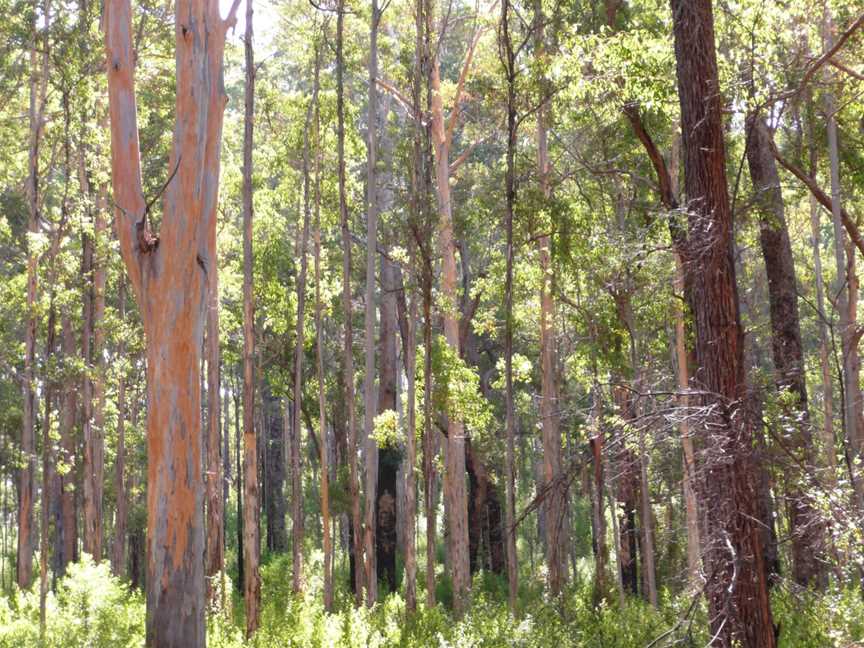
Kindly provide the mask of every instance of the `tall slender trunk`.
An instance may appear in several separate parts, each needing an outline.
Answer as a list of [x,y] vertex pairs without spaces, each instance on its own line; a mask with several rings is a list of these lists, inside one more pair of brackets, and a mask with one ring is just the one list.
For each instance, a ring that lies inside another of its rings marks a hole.
[[[205,575],[207,579],[208,598],[216,604],[215,596],[218,591],[215,581],[220,575],[224,568],[224,506],[222,494],[222,466],[220,369],[219,306],[219,290],[218,267],[208,275],[206,338],[207,384],[207,429],[205,494],[207,518],[206,562]],[[216,244],[214,240],[213,245],[215,250]]]
[[606,595],[608,586],[607,580],[608,547],[606,539],[606,526],[604,506],[605,476],[603,452],[604,436],[600,420],[601,408],[599,386],[595,384],[592,391],[592,406],[589,423],[590,434],[589,443],[593,466],[592,526],[593,536],[593,549],[595,566],[593,599],[596,606]]
[[365,346],[364,395],[365,484],[364,565],[366,587],[366,605],[371,606],[377,599],[376,531],[377,521],[376,501],[378,470],[378,449],[374,438],[375,396],[375,264],[377,253],[377,235],[379,202],[377,175],[378,112],[377,89],[378,64],[377,39],[381,13],[376,0],[372,0],[370,35],[368,115],[367,172],[367,230],[365,311],[364,324]]
[[[828,327],[826,323],[825,296],[821,252],[820,207],[815,196],[811,193],[809,197],[811,236],[810,244],[812,248],[814,281],[815,285],[820,347],[820,361],[823,415],[824,420],[820,432],[825,462],[828,469],[827,485],[832,488],[836,483],[837,466],[834,425],[833,380],[830,362]],[[817,172],[817,144],[812,124],[808,130],[809,171],[810,177],[815,177]]]
[[[458,303],[457,288],[457,274],[450,185],[449,158],[454,120],[459,116],[456,106],[445,124],[442,88],[438,56],[433,54],[430,61],[431,109],[432,135],[435,163],[436,191],[438,206],[438,246],[442,261],[441,279],[442,311],[445,339],[455,356],[460,356],[459,322],[456,308]],[[465,454],[465,425],[451,412],[448,417],[444,488],[445,509],[449,539],[447,546],[448,561],[453,587],[454,612],[459,617],[467,608],[470,585],[470,572]],[[466,66],[460,79],[462,86],[479,35],[475,35],[466,58]],[[458,106],[460,98],[457,93],[454,103]]]
[[[314,148],[315,155],[314,160],[314,264],[315,298],[316,365],[318,388],[320,455],[321,468],[320,479],[320,489],[322,520],[322,546],[324,554],[324,606],[326,611],[331,611],[333,603],[333,576],[332,572],[333,552],[332,548],[329,491],[329,442],[326,421],[325,377],[323,359],[323,334],[321,288],[321,230],[320,207],[321,196],[320,177],[321,154],[320,141],[320,115],[317,99],[314,106],[313,130]],[[319,85],[320,58],[318,50],[319,46],[316,41],[315,87]]]
[[[128,503],[125,485],[126,459],[125,432],[126,404],[126,374],[121,373],[118,381],[117,404],[118,415],[117,422],[117,446],[115,466],[116,515],[111,562],[112,573],[120,578],[125,575],[126,541],[128,509]],[[124,278],[121,278],[118,290],[118,313],[120,321],[125,321],[126,313],[126,287]],[[126,357],[126,349],[125,340],[121,337],[117,350],[118,357],[122,359]]]
[[286,431],[291,429],[284,424],[284,409],[282,399],[275,394],[270,381],[265,378],[263,382],[261,398],[263,406],[262,417],[265,423],[261,429],[263,434],[262,463],[264,473],[262,477],[263,507],[266,517],[266,536],[265,545],[270,552],[275,553],[284,552],[288,546],[286,523],[287,502],[284,493],[286,475],[285,448],[284,440]]
[[[35,352],[37,325],[36,303],[38,296],[38,257],[28,241],[25,351],[22,390],[23,407],[22,414],[21,450],[23,462],[19,475],[16,582],[22,588],[28,588],[32,580],[34,540],[33,535],[33,505],[36,457],[35,450],[35,418],[36,398],[34,386]],[[31,44],[30,49],[29,113],[28,173],[27,186],[28,212],[28,234],[34,238],[40,231],[39,159],[42,131],[42,123],[47,81],[49,5],[47,0],[44,7],[46,24],[43,62],[41,72],[37,60],[37,30],[38,0],[34,0]]]
[[[760,240],[768,282],[775,383],[778,389],[788,391],[795,400],[784,412],[785,427],[791,427],[795,432],[783,435],[789,442],[789,448],[807,467],[813,464],[813,448],[798,309],[796,277],[779,178],[769,139],[771,135],[763,116],[751,113],[747,120],[748,139],[747,146],[748,165],[755,190],[759,198]],[[792,537],[793,576],[798,585],[824,587],[826,572],[822,570],[823,540],[822,524],[800,483],[803,476],[793,471],[787,472],[785,489]]]
[[[93,341],[92,345],[94,378],[93,383],[93,417],[90,436],[91,446],[92,470],[85,470],[86,474],[92,481],[92,512],[95,516],[90,520],[85,538],[89,539],[92,556],[96,562],[101,562],[103,555],[104,529],[104,493],[105,417],[105,390],[106,368],[105,352],[106,268],[106,256],[108,248],[106,214],[107,210],[106,187],[100,186],[97,190],[97,197],[94,215],[94,230],[92,243],[93,253],[93,301],[92,324]],[[85,451],[85,458],[89,455]]]
[[[401,453],[397,447],[385,447],[378,450],[378,467],[376,483],[375,519],[376,529],[376,569],[379,579],[387,584],[391,592],[396,590],[397,512],[396,507],[398,467],[401,461]],[[388,410],[397,411],[397,374],[399,370],[397,338],[397,292],[402,284],[397,275],[397,269],[393,262],[382,256],[380,262],[381,297],[380,302],[379,354],[379,378],[377,412],[382,413]]]
[[[567,557],[569,549],[569,517],[567,513],[567,492],[561,478],[561,440],[559,426],[557,383],[555,368],[555,336],[553,288],[554,274],[551,257],[551,236],[545,231],[538,236],[538,253],[541,278],[540,293],[540,351],[541,385],[540,411],[543,448],[543,484],[551,489],[543,503],[546,524],[547,578],[549,589],[553,596],[558,594],[567,580]],[[541,105],[537,112],[537,161],[539,185],[545,201],[549,201],[552,195],[547,130],[549,107],[548,101],[541,97]],[[540,0],[535,0],[535,57],[542,67],[545,63],[545,18]],[[542,92],[546,92],[545,82],[541,82]]]
[[[837,106],[833,92],[829,90],[825,97],[825,105],[831,189],[831,209],[834,228],[834,242],[836,277],[832,292],[836,296],[835,307],[838,314],[839,331],[841,339],[843,378],[843,420],[846,439],[851,456],[848,464],[854,467],[856,459],[862,456],[862,436],[864,432],[862,393],[860,387],[860,361],[854,323],[849,316],[856,311],[853,296],[857,300],[857,280],[855,276],[855,255],[850,253],[848,261],[845,250],[847,239],[842,220],[842,191],[840,177],[839,148],[836,116]],[[850,467],[850,475],[859,505],[864,504],[864,486],[861,471]],[[823,24],[825,47],[830,48],[833,42],[833,26],[830,10],[826,8]]]
[[[243,204],[243,485],[244,495],[242,547],[243,561],[243,586],[246,617],[246,634],[248,638],[257,630],[260,620],[261,579],[259,571],[260,549],[258,463],[258,447],[255,427],[254,326],[253,275],[253,171],[255,67],[253,45],[253,0],[246,0],[244,49],[245,59],[243,166],[242,200]],[[242,506],[238,490],[238,509]]]
[[517,145],[516,98],[516,64],[510,29],[510,0],[502,0],[501,31],[504,44],[504,61],[507,80],[507,142],[505,188],[505,219],[506,241],[504,358],[505,362],[505,431],[506,443],[505,466],[505,538],[509,609],[515,614],[518,592],[518,557],[516,549],[515,508],[515,445],[516,429],[513,383],[513,271],[515,251],[513,238],[514,212],[516,198],[515,159]]
[[[63,575],[69,562],[76,562],[78,544],[77,523],[78,519],[75,483],[78,471],[77,458],[79,454],[75,432],[78,386],[74,375],[70,370],[64,382],[62,407],[60,415],[61,459],[67,470],[60,475],[60,511],[62,532],[60,540],[61,554],[57,562],[59,575]],[[72,362],[76,352],[75,336],[70,315],[65,307],[61,316],[62,336],[62,349],[64,360],[67,364]]]
[[[44,387],[44,416],[42,424],[42,491],[40,535],[40,574],[39,619],[40,639],[44,642],[46,627],[46,604],[49,585],[48,576],[51,510],[54,505],[51,496],[54,466],[51,435],[51,417],[53,404],[52,400],[57,387],[51,380],[46,380]],[[53,287],[56,280],[55,264],[56,252],[59,245],[59,233],[52,245],[51,257],[49,261],[51,289],[45,348],[45,364],[51,363],[51,356],[55,355],[56,319],[55,292]]]
[[344,23],[345,9],[344,0],[338,0],[337,13],[336,64],[337,90],[337,141],[339,205],[342,248],[342,303],[344,322],[344,338],[342,364],[348,431],[348,456],[352,538],[354,588],[356,605],[361,605],[363,594],[363,579],[361,540],[362,534],[359,486],[357,432],[354,384],[351,271],[351,241],[347,203],[345,157],[344,90]]
[[416,356],[417,294],[411,291],[407,327],[407,342],[405,352],[407,383],[407,419],[405,448],[406,454],[403,466],[405,473],[405,505],[404,512],[405,522],[404,545],[405,579],[405,591],[406,609],[412,613],[416,610],[416,578],[417,572],[416,549],[416,517],[417,513],[415,468],[416,462]]
[[733,257],[733,225],[726,178],[721,97],[717,68],[711,0],[671,0],[683,141],[686,196],[690,207],[685,265],[690,275],[690,301],[695,323],[698,379],[707,394],[699,398],[707,409],[700,422],[706,438],[714,440],[705,459],[701,496],[707,505],[706,570],[709,579],[706,585],[713,645],[727,647],[740,643],[745,648],[774,648],[776,644],[758,524],[752,460],[752,420],[742,401],[747,397],[743,353],[743,340]]
[[302,226],[298,234],[297,255],[300,265],[297,281],[297,311],[296,316],[293,379],[293,423],[291,427],[290,452],[292,507],[292,587],[295,594],[302,591],[303,583],[303,556],[302,552],[304,532],[301,453],[302,433],[302,401],[304,342],[304,331],[308,261],[307,257],[311,212],[309,156],[310,152],[309,131],[311,126],[313,106],[318,102],[318,82],[316,77],[312,98],[307,110],[304,134],[303,165],[303,194],[304,210]]

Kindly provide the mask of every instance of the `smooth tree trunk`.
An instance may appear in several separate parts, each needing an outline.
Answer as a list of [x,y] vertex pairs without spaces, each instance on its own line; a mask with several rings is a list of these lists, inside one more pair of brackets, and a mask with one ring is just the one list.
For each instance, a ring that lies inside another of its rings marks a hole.
[[110,110],[113,196],[117,234],[125,266],[141,312],[146,340],[148,409],[147,426],[148,471],[147,490],[148,528],[147,532],[146,645],[161,648],[204,646],[205,640],[204,541],[200,372],[208,286],[208,273],[217,271],[215,242],[222,121],[227,98],[221,81],[226,30],[234,23],[235,3],[227,20],[221,19],[217,0],[179,0],[175,6],[176,106],[173,146],[163,192],[163,216],[158,237],[152,232],[142,186],[134,80],[135,59],[132,38],[132,13],[129,0],[112,0],[105,7],[106,61]]
[[[431,134],[433,146],[438,214],[438,251],[441,258],[441,312],[446,342],[455,357],[460,357],[460,331],[458,312],[458,283],[450,181],[450,155],[455,127],[459,119],[462,96],[477,45],[485,30],[477,27],[468,46],[449,116],[445,117],[438,52],[430,55],[429,65],[431,98]],[[467,608],[471,585],[469,547],[467,491],[466,484],[466,431],[464,425],[451,411],[447,414],[447,441],[445,457],[444,499],[448,534],[447,557],[453,588],[454,612],[460,617]],[[427,30],[432,6],[427,5]]]
[[[244,48],[245,62],[244,117],[242,204],[243,202],[243,363],[242,397],[243,415],[243,486],[242,547],[238,548],[243,557],[243,588],[246,617],[246,636],[251,637],[259,626],[260,616],[261,581],[259,568],[260,558],[259,497],[258,470],[258,446],[255,425],[254,329],[253,274],[253,185],[254,105],[255,71],[253,44],[253,0],[246,0]],[[238,490],[238,509],[242,507]]]
[[[849,316],[856,312],[857,288],[857,279],[855,275],[855,254],[850,252],[847,259],[846,248],[847,237],[844,230],[840,170],[838,132],[836,116],[837,106],[833,91],[829,90],[825,97],[825,106],[830,176],[831,207],[834,235],[834,244],[836,276],[832,291],[836,298],[835,307],[838,313],[839,332],[841,340],[843,379],[843,420],[846,437],[851,456],[849,462],[852,467],[862,455],[864,428],[864,401],[860,385],[860,361],[854,320]],[[862,471],[853,467],[850,471],[850,477],[854,486],[859,506],[864,505],[864,484],[862,480]],[[830,12],[827,7],[823,25],[826,48],[833,44],[833,27]]]
[[344,23],[345,11],[344,0],[338,0],[337,12],[336,61],[337,102],[337,153],[340,224],[342,248],[342,304],[344,323],[342,365],[348,435],[348,454],[350,505],[353,585],[356,605],[360,605],[363,599],[362,536],[359,478],[356,411],[355,404],[352,317],[351,262],[351,240],[347,202],[345,156],[344,91]]
[[697,381],[704,391],[699,400],[704,408],[699,425],[708,447],[702,467],[701,495],[706,505],[707,528],[705,564],[708,581],[706,585],[712,645],[727,647],[740,644],[743,648],[775,648],[776,642],[760,537],[752,460],[752,421],[743,401],[747,398],[745,378],[744,349],[733,257],[733,225],[726,177],[721,94],[716,60],[712,0],[671,0],[684,155],[685,191],[688,203],[688,239],[685,252],[685,267],[689,273],[690,301],[696,332]]
[[[321,196],[320,177],[321,154],[320,141],[320,120],[319,105],[316,99],[314,107],[314,184],[314,264],[315,298],[316,370],[318,386],[320,457],[321,468],[320,477],[320,488],[322,523],[322,547],[324,555],[324,607],[329,613],[333,605],[333,551],[332,546],[329,489],[330,465],[329,441],[326,422],[326,409],[322,313],[321,284],[321,230],[320,207]],[[320,45],[316,43],[315,86],[319,84],[320,59],[318,49]]]
[[[42,122],[47,86],[48,29],[45,30],[44,56],[41,72],[39,68],[37,44],[38,37],[36,19],[39,9],[34,0],[34,20],[31,25],[32,35],[30,50],[28,171],[27,183],[28,223],[27,282],[24,367],[22,379],[22,425],[20,442],[22,461],[19,477],[17,524],[16,582],[23,590],[30,586],[33,575],[33,560],[34,542],[33,515],[36,460],[35,423],[36,396],[34,387],[35,351],[38,318],[36,310],[38,295],[38,259],[36,251],[31,248],[40,230],[40,213],[39,159],[43,126]],[[46,1],[45,9],[47,22],[49,6]]]
[[[111,558],[111,569],[113,574],[121,578],[125,576],[128,508],[125,477],[126,467],[126,431],[125,427],[126,411],[126,377],[122,370],[118,380],[117,395],[117,445],[114,476],[116,499],[116,507],[114,535]],[[125,281],[121,277],[118,292],[118,315],[121,322],[126,320],[126,288]],[[125,360],[126,352],[125,340],[121,337],[117,350],[118,359]]]
[[511,613],[515,613],[518,593],[518,558],[516,546],[515,507],[515,447],[516,429],[513,382],[513,330],[514,326],[513,305],[514,244],[513,235],[516,194],[516,175],[515,160],[517,145],[516,64],[510,28],[510,0],[502,0],[501,33],[504,45],[502,58],[507,78],[507,141],[505,187],[505,221],[506,241],[504,358],[505,362],[505,429],[506,445],[504,477],[505,481],[505,531],[506,562],[508,585],[508,602]]
[[311,126],[313,107],[318,102],[318,85],[316,77],[312,98],[307,110],[304,134],[303,163],[303,196],[304,208],[302,225],[298,233],[297,254],[300,264],[297,281],[297,309],[296,314],[293,377],[293,414],[290,443],[292,528],[292,587],[295,594],[302,591],[303,583],[303,556],[302,552],[304,532],[301,450],[302,438],[302,409],[303,365],[305,341],[304,332],[308,262],[307,256],[311,214],[310,177],[309,160],[310,151],[309,132]]
[[[78,560],[78,516],[76,492],[76,476],[78,472],[78,451],[75,426],[78,397],[78,382],[73,372],[68,371],[63,388],[63,397],[59,422],[61,439],[60,460],[66,468],[59,476],[60,488],[60,555],[57,560],[58,576],[64,575],[68,564]],[[62,335],[62,349],[64,360],[68,364],[74,361],[77,350],[72,320],[68,310],[64,310],[61,317]]]
[[[750,174],[758,199],[761,248],[767,274],[775,384],[780,391],[789,393],[793,401],[782,410],[784,428],[791,431],[783,435],[788,448],[805,467],[812,466],[814,457],[797,298],[797,283],[779,176],[769,140],[772,136],[764,117],[758,114],[750,114],[747,120],[747,157]],[[804,476],[793,470],[787,472],[785,489],[791,529],[793,578],[799,585],[824,587],[826,572],[822,569],[824,542],[822,524],[800,481]]]
[[364,575],[366,587],[366,604],[371,607],[377,600],[376,529],[377,525],[376,502],[378,471],[378,448],[374,437],[375,401],[375,283],[376,279],[375,266],[378,239],[377,235],[379,204],[379,191],[377,179],[378,115],[377,85],[378,67],[377,40],[381,14],[376,0],[372,0],[368,75],[369,79],[367,163],[367,219],[365,307],[364,328],[365,351],[364,393],[365,514],[363,542],[364,552]]
[[[810,210],[811,242],[813,261],[813,269],[818,319],[820,350],[820,361],[823,417],[824,421],[820,431],[825,464],[828,468],[827,484],[831,489],[836,485],[837,469],[836,448],[834,426],[833,380],[830,360],[828,327],[826,321],[825,296],[821,250],[820,209],[817,199],[811,193],[809,203]],[[817,150],[816,141],[811,127],[808,131],[809,171],[810,177],[815,177],[817,168]]]

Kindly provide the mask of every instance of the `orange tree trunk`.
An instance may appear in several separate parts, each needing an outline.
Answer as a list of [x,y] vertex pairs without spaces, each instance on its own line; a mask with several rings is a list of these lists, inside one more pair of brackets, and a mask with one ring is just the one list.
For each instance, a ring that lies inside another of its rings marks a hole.
[[151,234],[147,220],[149,205],[143,196],[133,71],[134,67],[130,0],[110,0],[106,3],[105,20],[111,135],[113,200],[116,206],[115,225],[123,259],[142,314],[146,339],[148,408],[147,427],[148,464],[147,513],[146,644],[160,648],[204,646],[205,635],[203,487],[201,465],[201,386],[199,377],[209,273],[216,272],[215,237],[222,121],[226,97],[221,79],[225,34],[233,20],[236,2],[227,21],[220,18],[218,0],[178,0],[175,19],[177,88],[176,122],[164,196],[164,209],[160,237]]
[[705,408],[700,425],[706,450],[701,468],[701,496],[706,503],[707,525],[705,565],[712,645],[772,648],[776,645],[760,538],[751,452],[752,427],[742,402],[746,397],[743,333],[740,319],[733,253],[733,226],[726,179],[722,111],[716,58],[711,0],[671,0],[682,128],[686,194],[688,202],[688,239],[684,255],[691,288],[689,296],[695,324],[698,372],[695,378],[702,390],[701,403]]

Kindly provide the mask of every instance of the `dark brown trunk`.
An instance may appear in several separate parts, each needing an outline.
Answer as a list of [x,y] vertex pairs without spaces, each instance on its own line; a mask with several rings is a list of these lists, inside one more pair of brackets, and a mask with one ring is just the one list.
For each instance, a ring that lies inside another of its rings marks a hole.
[[710,0],[671,0],[682,129],[689,240],[684,255],[685,267],[690,277],[690,304],[694,317],[698,370],[694,380],[707,394],[700,398],[705,409],[699,425],[707,450],[702,457],[700,493],[706,505],[707,526],[705,560],[712,645],[730,647],[739,643],[745,648],[774,648],[776,643],[759,531],[751,454],[752,424],[745,403],[747,396],[743,355],[744,348],[733,257],[732,220],[726,177],[722,111],[714,38],[713,14]]
[[[778,172],[770,142],[771,134],[763,116],[751,113],[747,120],[747,159],[753,186],[758,198],[761,248],[767,274],[775,381],[777,388],[790,394],[793,402],[783,401],[783,428],[793,431],[783,435],[787,447],[804,466],[812,466],[814,457],[799,318],[795,269]],[[822,524],[801,485],[801,471],[790,470],[786,474],[786,502],[789,513],[792,542],[793,577],[799,585],[825,587],[827,574],[821,567],[824,556]]]
[[269,551],[280,553],[286,551],[288,547],[286,524],[287,503],[284,492],[285,470],[283,441],[284,435],[284,421],[282,400],[273,394],[270,384],[265,380],[262,391],[264,431],[266,440],[264,456],[266,478],[263,482],[263,496],[266,519],[266,546]]
[[[397,477],[401,456],[399,448],[389,446],[379,449],[377,480],[376,509],[376,564],[378,579],[387,584],[390,592],[396,591],[397,516],[396,511]],[[399,369],[397,353],[397,291],[400,287],[394,263],[381,256],[381,289],[379,329],[379,376],[377,413],[389,410],[397,411],[397,373]]]

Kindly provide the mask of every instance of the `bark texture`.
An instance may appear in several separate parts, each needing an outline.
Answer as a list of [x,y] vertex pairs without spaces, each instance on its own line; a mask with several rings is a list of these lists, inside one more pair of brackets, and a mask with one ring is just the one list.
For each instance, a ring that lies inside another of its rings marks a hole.
[[747,648],[774,648],[776,643],[759,532],[751,460],[752,426],[745,405],[746,393],[743,340],[733,257],[732,220],[726,178],[721,99],[716,58],[711,0],[671,0],[681,118],[688,219],[688,242],[684,264],[690,278],[690,305],[694,316],[698,372],[695,378],[705,392],[700,404],[706,407],[700,427],[707,447],[702,467],[701,495],[706,504],[707,528],[705,565],[708,582],[706,586],[713,645],[727,647],[739,644]]
[[147,509],[148,513],[146,598],[147,604],[146,645],[162,648],[203,646],[205,642],[204,545],[200,371],[209,272],[216,272],[215,243],[222,120],[226,99],[222,79],[225,32],[234,19],[222,20],[217,0],[180,0],[175,6],[176,117],[168,176],[163,195],[163,217],[158,238],[151,231],[142,187],[135,93],[131,9],[129,0],[116,0],[105,4],[105,20],[111,136],[113,200],[116,206],[116,231],[125,265],[142,315],[146,339],[148,406],[147,432],[148,462]]
[[[775,382],[778,389],[789,393],[794,400],[783,411],[785,429],[794,430],[785,436],[786,447],[806,466],[813,465],[813,446],[799,318],[795,269],[778,172],[770,142],[771,134],[763,116],[751,113],[747,121],[747,157],[750,174],[758,199],[761,249],[767,275]],[[820,566],[824,557],[822,524],[801,485],[802,476],[795,470],[787,472],[785,488],[792,538],[793,577],[799,585],[824,587],[826,573]]]

